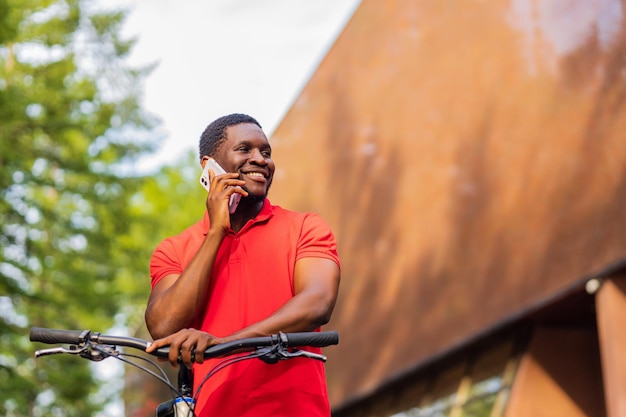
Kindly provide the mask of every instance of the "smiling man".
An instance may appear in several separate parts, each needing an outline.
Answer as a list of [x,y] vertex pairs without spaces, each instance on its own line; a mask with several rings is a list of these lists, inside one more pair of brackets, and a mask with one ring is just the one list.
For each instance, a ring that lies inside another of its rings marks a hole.
[[[326,223],[315,213],[296,213],[271,204],[267,197],[275,169],[269,142],[260,125],[254,118],[239,113],[218,118],[206,128],[200,139],[200,160],[203,167],[209,158],[214,158],[228,173],[217,176],[210,170],[210,185],[204,218],[178,235],[166,239],[157,246],[150,263],[152,288],[145,315],[147,327],[155,340],[148,351],[170,344],[170,362],[176,364],[179,350],[184,362],[191,367],[191,352],[196,352],[194,370],[196,389],[217,360],[204,361],[200,352],[213,345],[242,338],[264,336],[281,332],[315,331],[328,322],[335,304],[340,280],[340,270],[334,235]],[[299,358],[270,365],[258,360],[241,361],[218,372],[204,384],[196,409],[197,416],[330,416],[323,362]],[[228,200],[233,193],[241,194],[241,201],[232,215],[228,209]]]

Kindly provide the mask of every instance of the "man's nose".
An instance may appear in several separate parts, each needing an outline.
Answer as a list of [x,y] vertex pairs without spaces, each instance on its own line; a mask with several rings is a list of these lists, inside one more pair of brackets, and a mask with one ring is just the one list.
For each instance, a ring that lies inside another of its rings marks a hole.
[[261,165],[266,165],[267,163],[263,155],[260,150],[256,149],[250,151],[249,161]]

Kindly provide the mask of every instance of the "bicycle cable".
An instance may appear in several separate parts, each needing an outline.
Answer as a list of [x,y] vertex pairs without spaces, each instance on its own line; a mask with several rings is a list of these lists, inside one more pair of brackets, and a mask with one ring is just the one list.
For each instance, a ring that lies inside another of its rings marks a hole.
[[[122,362],[135,367],[140,370],[145,372],[164,384],[178,397],[184,397],[180,391],[175,387],[174,387],[165,373],[153,360],[137,355],[118,352],[115,354],[110,353],[96,345],[91,345],[92,348],[108,357],[114,358]],[[126,359],[127,356],[147,362],[159,370],[161,375],[158,374],[153,371],[130,360]]]
[[205,382],[219,371],[235,363],[245,360],[259,358],[264,354],[255,353],[244,355],[234,357],[226,358],[215,364],[211,370],[202,380],[194,393],[193,399],[197,400],[198,399],[200,392]]

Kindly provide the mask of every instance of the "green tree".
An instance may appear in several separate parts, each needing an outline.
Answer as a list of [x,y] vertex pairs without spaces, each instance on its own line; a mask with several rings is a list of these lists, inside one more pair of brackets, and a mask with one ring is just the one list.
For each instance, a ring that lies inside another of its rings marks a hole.
[[[0,0],[0,393],[0,416],[46,415],[91,416],[108,400],[94,394],[98,388],[87,362],[67,357],[55,357],[35,362],[32,358],[35,347],[27,339],[30,326],[102,330],[110,327],[123,304],[139,294],[121,296],[127,288],[120,284],[136,278],[139,264],[131,260],[144,256],[145,248],[128,239],[129,221],[138,215],[130,202],[144,180],[133,172],[133,162],[158,144],[158,140],[150,136],[154,120],[143,112],[139,104],[141,81],[149,69],[132,69],[124,61],[135,41],[121,39],[119,34],[126,12],[98,10],[95,3],[78,0]],[[122,261],[129,262],[125,268],[120,267]]]

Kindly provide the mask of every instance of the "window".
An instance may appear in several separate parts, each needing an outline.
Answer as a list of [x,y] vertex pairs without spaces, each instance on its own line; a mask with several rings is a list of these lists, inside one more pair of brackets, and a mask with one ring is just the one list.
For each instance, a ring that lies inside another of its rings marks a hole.
[[379,391],[346,409],[334,411],[332,417],[502,417],[509,398],[510,392],[517,368],[527,340],[526,332],[522,331],[512,334],[495,336],[469,347],[464,351],[457,351],[383,388]]
[[513,341],[508,341],[474,355],[469,354],[457,363],[448,367],[430,373],[417,383],[423,387],[419,396],[401,394],[393,412],[389,413],[375,414],[379,416],[404,417],[502,417],[519,359]]

